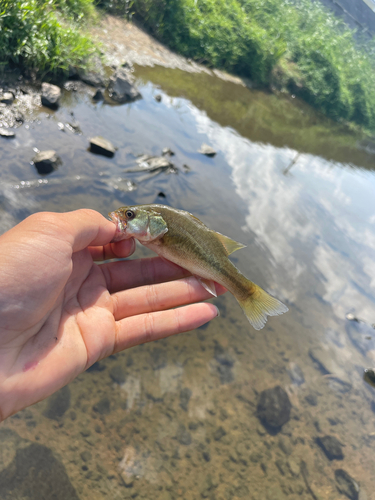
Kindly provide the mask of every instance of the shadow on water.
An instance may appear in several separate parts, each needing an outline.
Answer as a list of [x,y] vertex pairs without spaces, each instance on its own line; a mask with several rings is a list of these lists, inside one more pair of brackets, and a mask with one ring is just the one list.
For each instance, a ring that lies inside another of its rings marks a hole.
[[[363,381],[363,370],[375,363],[374,331],[369,325],[374,322],[375,184],[373,156],[356,147],[359,137],[287,99],[250,90],[207,75],[190,74],[158,68],[136,68],[143,99],[132,104],[114,107],[92,102],[85,92],[65,93],[61,108],[52,114],[44,109],[18,130],[16,140],[0,142],[2,160],[0,202],[0,220],[2,232],[31,213],[41,210],[63,211],[83,207],[93,208],[104,214],[124,204],[158,202],[191,211],[212,228],[248,245],[232,259],[249,277],[288,304],[290,313],[270,320],[260,333],[251,329],[233,297],[228,294],[215,300],[221,312],[220,318],[191,333],[135,348],[101,361],[51,398],[15,415],[0,426],[0,497],[5,498],[38,498],[36,490],[42,476],[44,490],[62,498],[99,499],[231,499],[276,500],[357,498],[370,499],[375,487],[374,423],[375,389]],[[172,148],[175,172],[152,175],[135,172],[137,154],[160,155],[163,147]],[[63,162],[50,176],[40,177],[32,165],[33,149],[55,149]],[[113,160],[88,153],[89,138],[98,135],[108,138],[118,148]],[[213,159],[197,152],[203,142],[218,151]],[[360,329],[345,318],[348,311],[364,320]],[[82,135],[64,125],[73,121],[78,122]],[[41,474],[48,462],[51,475]],[[147,254],[139,248],[137,257]]]

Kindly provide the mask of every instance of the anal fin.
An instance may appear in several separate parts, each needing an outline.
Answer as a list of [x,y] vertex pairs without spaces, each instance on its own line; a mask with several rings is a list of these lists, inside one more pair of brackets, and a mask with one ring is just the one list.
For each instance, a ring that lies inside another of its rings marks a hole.
[[203,278],[195,275],[196,278],[206,290],[214,296],[217,297],[216,289],[215,286],[214,281]]

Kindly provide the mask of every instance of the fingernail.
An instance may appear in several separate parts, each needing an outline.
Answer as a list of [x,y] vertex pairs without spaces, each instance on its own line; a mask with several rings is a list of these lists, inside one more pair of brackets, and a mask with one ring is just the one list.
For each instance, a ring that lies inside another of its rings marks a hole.
[[220,312],[218,308],[215,306],[217,312],[217,316],[215,317],[219,317],[220,316]]

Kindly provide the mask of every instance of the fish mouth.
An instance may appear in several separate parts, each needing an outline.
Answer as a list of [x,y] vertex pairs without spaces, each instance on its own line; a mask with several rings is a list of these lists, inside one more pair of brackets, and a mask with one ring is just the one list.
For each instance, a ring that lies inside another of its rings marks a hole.
[[127,222],[120,218],[118,214],[115,212],[111,212],[107,215],[109,215],[109,220],[115,224],[116,226],[116,231],[114,236],[111,242],[115,242],[120,241],[124,239],[127,239],[128,237],[126,233]]

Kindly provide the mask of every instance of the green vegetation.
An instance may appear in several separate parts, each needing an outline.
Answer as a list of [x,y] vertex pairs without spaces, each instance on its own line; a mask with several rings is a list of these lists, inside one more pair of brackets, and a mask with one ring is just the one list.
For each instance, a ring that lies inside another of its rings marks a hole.
[[370,130],[375,130],[375,43],[368,43],[363,48],[353,39],[353,32],[324,8],[318,1],[304,0],[0,0],[0,64],[11,63],[42,72],[65,70],[71,65],[82,65],[94,49],[89,37],[81,33],[84,21],[92,17],[95,5],[107,11],[128,16],[135,15],[153,34],[178,52],[199,62],[247,77],[263,86],[284,90],[297,95],[332,118],[356,123]]
[[123,0],[112,0],[112,6],[133,12],[154,34],[174,49],[188,57],[248,77],[261,84],[283,89],[296,94],[332,118],[351,121],[375,131],[375,110],[374,45],[364,50],[353,40],[353,32],[324,8],[320,3],[306,0],[135,0],[129,5]]
[[89,36],[83,35],[78,23],[83,15],[93,12],[92,0],[0,0],[0,65],[16,65],[39,73],[48,72],[66,71],[70,65],[82,65],[85,59],[93,52],[94,48]]

